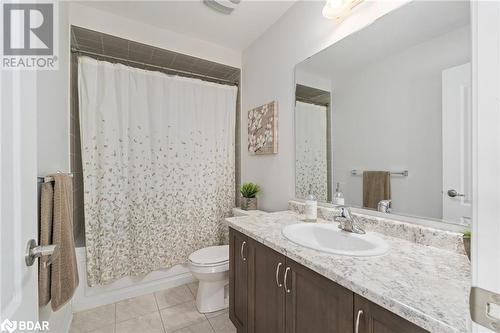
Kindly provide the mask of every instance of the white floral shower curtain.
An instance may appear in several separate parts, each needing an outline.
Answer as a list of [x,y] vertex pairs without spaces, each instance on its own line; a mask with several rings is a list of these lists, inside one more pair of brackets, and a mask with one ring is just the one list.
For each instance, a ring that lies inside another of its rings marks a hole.
[[326,202],[328,197],[327,162],[327,108],[323,106],[296,101],[296,134],[296,196],[300,198],[304,198],[308,195],[310,186],[319,201]]
[[89,285],[106,284],[125,276],[140,275],[185,262],[190,253],[202,247],[219,244],[224,234],[223,219],[230,213],[234,203],[235,116],[237,88],[186,78],[169,76],[164,74],[81,57],[78,65],[80,123],[84,185],[87,268]]

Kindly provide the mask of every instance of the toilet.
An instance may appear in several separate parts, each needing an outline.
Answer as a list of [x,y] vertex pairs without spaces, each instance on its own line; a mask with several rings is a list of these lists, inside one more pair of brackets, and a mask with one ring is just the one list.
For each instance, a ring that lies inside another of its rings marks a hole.
[[221,310],[228,307],[226,287],[229,282],[229,245],[223,245],[221,246],[213,246],[200,249],[190,255],[188,265],[193,276],[199,280],[199,284],[196,299],[196,304],[197,308],[200,313],[206,313]]

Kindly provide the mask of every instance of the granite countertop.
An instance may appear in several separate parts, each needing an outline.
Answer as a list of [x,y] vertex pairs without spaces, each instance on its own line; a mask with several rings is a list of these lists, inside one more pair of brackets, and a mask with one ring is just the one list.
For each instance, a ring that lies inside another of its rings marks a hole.
[[[389,252],[383,256],[371,257],[353,257],[324,253],[297,245],[286,239],[282,234],[282,228],[287,225],[303,222],[300,214],[290,211],[285,211],[256,216],[236,217],[226,219],[229,226],[279,252],[301,264],[415,324],[433,333],[468,332],[470,325],[469,307],[468,303],[471,277],[470,272],[470,263],[465,255],[435,247],[423,245],[378,233],[390,246]],[[323,220],[317,221],[321,223],[334,223]]]

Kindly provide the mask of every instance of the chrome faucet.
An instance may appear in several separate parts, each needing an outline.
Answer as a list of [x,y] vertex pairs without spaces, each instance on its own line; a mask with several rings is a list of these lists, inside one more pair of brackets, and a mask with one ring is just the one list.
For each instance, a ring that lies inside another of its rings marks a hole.
[[339,214],[334,216],[334,221],[340,222],[338,227],[344,231],[349,232],[360,234],[365,234],[365,232],[360,226],[357,217],[352,215],[350,208],[346,206],[339,206]]
[[380,200],[377,205],[377,209],[379,212],[386,213],[391,213],[392,211],[392,200]]

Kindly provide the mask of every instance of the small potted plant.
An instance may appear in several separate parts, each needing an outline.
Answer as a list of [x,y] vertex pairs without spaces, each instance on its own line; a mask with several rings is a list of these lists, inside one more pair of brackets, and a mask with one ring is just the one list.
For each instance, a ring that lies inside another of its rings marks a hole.
[[256,210],[257,208],[257,200],[256,196],[260,189],[259,185],[250,182],[246,182],[248,183],[244,183],[240,188],[240,191],[242,196],[241,201],[241,209],[246,210]]
[[470,261],[470,252],[471,236],[471,232],[469,231],[467,231],[463,233],[463,242],[465,251]]

